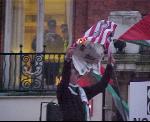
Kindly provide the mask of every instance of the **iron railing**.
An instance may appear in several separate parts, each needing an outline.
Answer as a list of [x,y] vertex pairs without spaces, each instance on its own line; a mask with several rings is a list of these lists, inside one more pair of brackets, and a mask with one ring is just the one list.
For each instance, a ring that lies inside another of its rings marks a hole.
[[20,52],[22,53],[0,53],[0,91],[3,92],[10,91],[23,92],[21,91],[27,92],[31,91],[38,92],[44,92],[55,91],[57,83],[60,81],[61,77],[61,75],[60,75],[62,70],[64,59],[64,53],[24,53]]
[[[61,73],[62,71],[65,54],[66,53],[45,53],[45,50],[44,53],[23,53],[22,50],[22,46],[20,46],[20,53],[0,53],[0,93],[11,92],[25,92],[25,93],[29,92],[29,95],[31,92],[40,93],[45,93],[49,92],[56,91],[56,85],[60,82],[61,78]],[[126,56],[128,61],[133,61],[138,62],[136,61],[142,62],[143,60],[146,61],[146,59],[141,55],[135,56],[136,58],[133,59],[133,56],[128,54],[125,56],[126,54],[122,55],[124,56],[120,55],[119,60],[124,61]],[[44,51],[46,47],[44,45]],[[142,56],[142,58],[138,57]],[[146,57],[148,57],[147,54]],[[132,57],[131,59],[129,58]]]

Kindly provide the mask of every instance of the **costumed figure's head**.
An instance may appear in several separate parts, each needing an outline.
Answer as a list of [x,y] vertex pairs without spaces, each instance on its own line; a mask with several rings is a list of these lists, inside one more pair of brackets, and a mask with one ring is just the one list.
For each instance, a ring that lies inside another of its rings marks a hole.
[[95,74],[101,75],[100,73],[101,61],[103,60],[105,53],[106,49],[108,51],[108,55],[110,55],[111,36],[112,37],[113,37],[115,29],[116,29],[117,25],[113,22],[105,20],[102,20],[97,23],[98,24],[93,25],[90,29],[86,31],[84,36],[76,41],[75,50],[72,57],[73,58],[73,62],[74,66],[79,73],[80,75],[84,75],[92,70]]

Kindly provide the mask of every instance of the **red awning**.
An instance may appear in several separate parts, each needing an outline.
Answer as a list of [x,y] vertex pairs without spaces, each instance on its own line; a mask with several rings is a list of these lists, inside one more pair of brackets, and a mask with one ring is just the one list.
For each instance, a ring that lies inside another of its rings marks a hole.
[[150,13],[146,16],[140,21],[134,25],[126,32],[120,37],[119,38],[120,40],[129,41],[140,41],[144,40],[142,41],[146,40],[150,40]]

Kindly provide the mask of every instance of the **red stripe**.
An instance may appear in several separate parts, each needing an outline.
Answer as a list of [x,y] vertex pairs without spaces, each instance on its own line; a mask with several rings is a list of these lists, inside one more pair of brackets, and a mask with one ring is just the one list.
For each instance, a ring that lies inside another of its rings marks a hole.
[[109,25],[103,29],[102,33],[98,41],[99,44],[101,41],[105,30],[110,26],[111,22],[109,22]]
[[96,27],[97,25],[98,24],[95,25],[92,27],[90,32],[88,36],[89,36],[89,37],[93,35]]
[[[95,37],[93,37],[91,41],[94,43],[97,37],[99,37],[101,35],[98,35]],[[101,29],[102,25],[101,23],[99,29],[100,30],[100,34],[101,34],[101,31],[102,27]],[[97,25],[98,25],[98,24],[97,23]]]
[[104,27],[102,31],[102,32],[99,38],[98,43],[100,43],[102,39],[105,29]]
[[103,29],[101,34],[98,40],[98,43],[102,42],[101,41],[105,30]]
[[[105,72],[105,69],[103,65],[101,65],[100,71],[102,75],[103,76]],[[109,81],[109,84],[113,85],[111,84],[113,84],[113,80],[111,78]]]
[[[91,42],[94,43],[96,39],[99,35],[96,36],[91,39]],[[97,25],[98,27],[99,21],[96,25],[95,29],[96,29]],[[98,30],[100,30],[101,28],[101,23],[100,26]],[[95,31],[95,30],[94,30],[93,35]],[[92,34],[91,36],[93,36]],[[96,30],[96,31],[97,31],[97,30]]]
[[108,42],[108,37],[110,36],[111,32],[109,31],[106,36],[105,44],[105,48],[108,49],[110,42]]
[[97,37],[98,36],[94,37],[93,37],[91,41],[93,43],[94,43]]
[[114,32],[117,26],[115,23],[113,27],[113,32]]

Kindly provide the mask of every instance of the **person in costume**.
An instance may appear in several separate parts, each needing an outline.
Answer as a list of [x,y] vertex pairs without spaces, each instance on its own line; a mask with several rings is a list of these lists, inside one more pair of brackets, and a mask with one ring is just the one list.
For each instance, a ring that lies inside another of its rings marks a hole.
[[60,83],[57,88],[57,97],[59,105],[63,115],[63,120],[66,121],[89,121],[90,119],[88,103],[89,99],[90,100],[98,94],[103,92],[107,86],[109,81],[110,80],[113,69],[112,65],[108,62],[105,72],[103,76],[99,82],[92,86],[88,87],[80,87],[77,83],[78,79],[81,77],[78,72],[75,68],[72,62],[73,49],[69,49],[66,54],[65,63],[64,61],[64,66],[62,74],[62,79]]

